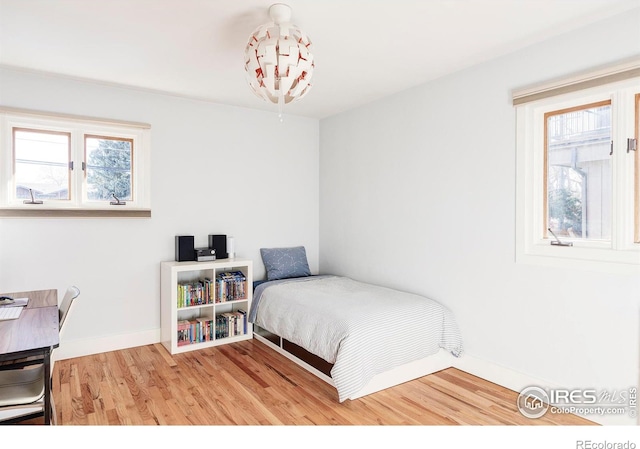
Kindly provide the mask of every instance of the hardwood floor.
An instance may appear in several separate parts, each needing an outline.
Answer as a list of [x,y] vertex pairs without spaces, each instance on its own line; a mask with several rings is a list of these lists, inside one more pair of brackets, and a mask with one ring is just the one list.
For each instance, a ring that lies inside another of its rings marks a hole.
[[533,420],[523,417],[516,408],[517,393],[452,368],[352,401],[338,402],[335,389],[256,340],[171,356],[161,345],[150,345],[56,362],[54,373],[54,395],[59,425],[457,425],[588,425],[594,423],[572,415],[546,415],[542,418]]

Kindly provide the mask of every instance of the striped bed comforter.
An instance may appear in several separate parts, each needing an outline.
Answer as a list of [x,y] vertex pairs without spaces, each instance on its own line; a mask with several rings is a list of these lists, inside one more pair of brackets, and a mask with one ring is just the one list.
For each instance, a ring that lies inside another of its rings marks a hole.
[[462,354],[462,339],[453,314],[441,304],[425,297],[396,290],[359,282],[348,278],[336,276],[313,276],[305,278],[267,282],[256,287],[249,319],[257,325],[294,343],[334,365],[331,374],[341,403],[355,394],[376,375],[399,366],[434,354],[443,348],[457,357]]

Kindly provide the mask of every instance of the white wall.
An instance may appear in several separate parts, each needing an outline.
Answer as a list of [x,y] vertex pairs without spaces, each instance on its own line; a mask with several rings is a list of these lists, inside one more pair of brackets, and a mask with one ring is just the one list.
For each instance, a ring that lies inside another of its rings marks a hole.
[[320,272],[340,274],[429,296],[449,306],[458,318],[467,355],[555,385],[573,388],[626,389],[638,383],[640,277],[515,264],[515,111],[510,102],[510,90],[640,54],[640,8],[630,12],[429,83],[357,109],[320,121]]
[[0,68],[0,104],[13,107],[151,123],[152,215],[151,219],[0,219],[0,291],[11,291],[56,288],[61,295],[69,284],[76,284],[82,292],[66,331],[67,340],[56,356],[79,355],[159,341],[160,311],[159,282],[161,260],[174,260],[174,235],[195,235],[197,246],[207,246],[208,235],[220,233],[235,236],[236,256],[253,259],[255,278],[263,276],[264,270],[259,253],[259,247],[305,245],[312,271],[318,270],[318,120],[286,115],[284,123],[279,122],[276,114],[189,100],[147,92]]

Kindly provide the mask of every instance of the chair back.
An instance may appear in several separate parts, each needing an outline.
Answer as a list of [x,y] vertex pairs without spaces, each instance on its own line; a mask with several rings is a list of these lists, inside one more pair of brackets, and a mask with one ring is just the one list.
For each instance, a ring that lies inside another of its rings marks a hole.
[[67,290],[60,305],[59,310],[59,327],[61,331],[65,322],[74,299],[78,297],[81,291],[75,286],[70,286]]
[[[75,286],[70,286],[66,291],[59,308],[59,339],[62,344],[64,332],[64,325],[66,322],[72,305],[75,299],[79,296],[80,292],[79,288]],[[51,375],[53,376],[55,362],[57,361],[59,355],[57,350],[54,350],[51,355],[51,361],[50,365],[51,371]]]

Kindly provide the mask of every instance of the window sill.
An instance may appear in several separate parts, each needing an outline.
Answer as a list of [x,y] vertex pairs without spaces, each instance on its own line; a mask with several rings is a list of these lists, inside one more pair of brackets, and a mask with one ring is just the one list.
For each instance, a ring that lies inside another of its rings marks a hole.
[[516,258],[516,263],[560,268],[576,269],[614,274],[631,275],[640,275],[640,252],[636,249],[614,251],[591,248],[569,247],[545,247],[538,245],[534,245],[527,251],[517,251]]
[[5,208],[0,208],[0,218],[69,218],[73,217],[82,218],[151,218],[151,209],[122,209],[118,210],[108,209],[49,209]]

